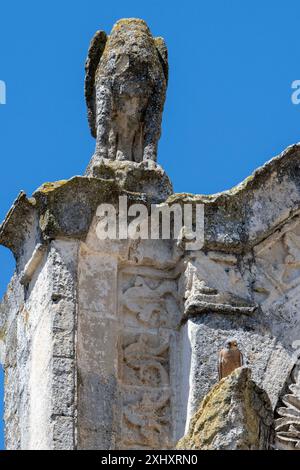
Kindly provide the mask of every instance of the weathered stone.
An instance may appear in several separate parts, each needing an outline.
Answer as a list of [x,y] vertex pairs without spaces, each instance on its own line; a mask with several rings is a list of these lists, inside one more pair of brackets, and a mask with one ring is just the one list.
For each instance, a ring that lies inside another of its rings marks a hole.
[[74,421],[71,417],[63,416],[56,416],[53,420],[52,425],[53,445],[52,450],[74,450],[75,442],[75,434]]
[[230,375],[217,383],[204,399],[191,421],[188,434],[177,443],[177,449],[210,450],[264,450],[269,449],[273,434],[273,413],[270,401],[266,393],[251,380],[251,370],[246,368],[238,368]]
[[280,399],[276,411],[277,418],[275,422],[276,438],[276,447],[283,450],[300,450],[300,365],[298,362],[293,369],[287,383],[286,389]]
[[[21,193],[0,228],[0,243],[12,250],[16,259],[16,271],[0,306],[0,351],[5,370],[5,410],[6,444],[8,449],[147,449],[172,448],[184,434],[201,402],[216,383],[218,376],[218,353],[229,336],[235,338],[255,381],[269,396],[273,412],[281,419],[296,413],[291,423],[279,420],[275,446],[282,446],[282,440],[296,443],[298,416],[293,407],[298,401],[296,381],[291,380],[299,355],[300,313],[300,144],[291,146],[232,190],[210,196],[172,193],[172,186],[165,172],[155,161],[167,76],[166,48],[162,39],[153,39],[145,24],[138,19],[118,22],[109,38],[103,32],[97,33],[90,49],[87,65],[86,92],[91,128],[97,139],[96,152],[85,176],[44,184],[30,198]],[[120,213],[119,196],[127,196],[128,207],[138,203],[148,208],[144,220],[150,219],[151,205],[193,204],[205,209],[199,235],[203,245],[193,250],[187,247],[189,227],[182,226],[179,239],[142,239],[99,239],[97,229],[100,218],[97,209],[101,203],[111,203],[116,214]],[[245,393],[240,400],[258,393],[246,373],[242,372],[238,379],[233,377],[228,391],[245,381]],[[255,425],[249,446],[267,446],[265,435],[263,442],[255,443],[259,412],[249,415]],[[221,441],[215,436],[214,447],[235,445],[231,430],[225,443],[220,422]],[[132,145],[135,133],[140,135],[142,125],[145,131],[138,147]],[[225,399],[218,404],[221,415],[229,407]],[[141,117],[141,106],[144,102],[145,115]],[[111,97],[112,109],[105,108]]]
[[205,205],[205,249],[220,252],[241,254],[246,252],[278,230],[288,221],[298,214],[300,202],[300,143],[288,147],[279,155],[273,158],[238,185],[229,190],[212,195],[174,194],[168,199],[167,203],[201,203]]
[[[4,326],[4,362],[6,379],[5,398],[5,422],[6,444],[8,449],[48,449],[55,448],[55,439],[53,423],[53,416],[69,416],[73,421],[72,435],[74,434],[75,404],[75,373],[74,362],[75,316],[74,265],[77,251],[76,242],[66,241],[53,241],[45,252],[43,260],[36,266],[36,270],[28,280],[26,287],[20,283],[23,271],[17,272],[1,305],[2,317],[6,319]],[[70,441],[71,437],[65,434],[65,442]]]
[[17,260],[22,257],[22,255],[26,249],[26,245],[28,245],[28,239],[33,239],[32,245],[35,247],[37,240],[36,230],[32,230],[34,224],[34,220],[36,213],[34,209],[35,201],[27,198],[25,193],[22,191],[17,198],[0,227],[0,243],[10,249],[14,254]]
[[1,244],[11,249],[23,270],[31,258],[36,247],[41,241],[46,242],[57,237],[69,237],[84,240],[88,232],[97,208],[102,203],[117,203],[119,196],[124,195],[128,196],[128,204],[143,203],[148,207],[152,204],[157,204],[165,200],[172,192],[172,186],[168,177],[162,168],[153,162],[143,162],[139,164],[126,162],[112,162],[103,160],[97,169],[95,178],[77,176],[70,179],[52,183],[45,183],[28,199],[24,193],[20,194],[0,228],[0,240]]
[[92,40],[86,64],[86,96],[88,108],[88,115],[92,133],[97,140],[95,153],[86,174],[96,176],[94,171],[100,163],[102,158],[140,162],[144,160],[156,160],[157,154],[157,144],[160,136],[162,112],[165,99],[168,75],[167,49],[162,38],[153,38],[147,25],[143,20],[131,18],[118,21],[108,37],[103,31],[98,31]]

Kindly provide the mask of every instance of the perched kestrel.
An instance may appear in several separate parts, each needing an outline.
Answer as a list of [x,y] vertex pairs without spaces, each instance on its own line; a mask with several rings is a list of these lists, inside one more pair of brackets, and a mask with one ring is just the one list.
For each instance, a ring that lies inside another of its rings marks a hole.
[[219,356],[218,371],[219,369],[219,380],[227,376],[237,368],[243,366],[243,356],[238,348],[236,339],[231,339],[226,341],[225,347],[220,351]]

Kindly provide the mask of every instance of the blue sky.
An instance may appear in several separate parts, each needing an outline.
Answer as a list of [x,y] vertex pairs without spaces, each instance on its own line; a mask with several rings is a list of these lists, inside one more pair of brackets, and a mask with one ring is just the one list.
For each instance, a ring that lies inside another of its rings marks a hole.
[[[7,83],[7,105],[0,105],[0,143],[1,169],[0,218],[3,218],[20,190],[25,190],[30,195],[42,182],[62,179],[83,173],[93,152],[94,144],[88,129],[83,91],[84,63],[90,40],[97,29],[109,31],[116,20],[123,17],[140,17],[147,21],[154,35],[164,35],[169,48],[170,80],[163,122],[163,132],[159,149],[159,161],[171,178],[176,192],[213,193],[230,188],[245,178],[256,168],[289,145],[300,140],[300,105],[296,106],[291,103],[291,83],[300,78],[299,20],[300,4],[297,0],[282,1],[270,0],[224,0],[148,1],[120,0],[104,1],[88,0],[12,1],[0,4],[0,79]],[[0,246],[0,296],[4,291],[15,266],[9,251]],[[0,448],[4,447],[1,435]]]

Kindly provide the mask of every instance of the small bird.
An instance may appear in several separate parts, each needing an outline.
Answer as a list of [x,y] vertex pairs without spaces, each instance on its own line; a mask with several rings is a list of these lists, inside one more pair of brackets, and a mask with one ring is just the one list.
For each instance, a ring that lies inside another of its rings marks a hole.
[[243,356],[241,352],[238,348],[237,340],[233,339],[226,340],[225,347],[220,351],[219,356],[218,368],[219,374],[219,380],[231,374],[234,370],[243,365]]

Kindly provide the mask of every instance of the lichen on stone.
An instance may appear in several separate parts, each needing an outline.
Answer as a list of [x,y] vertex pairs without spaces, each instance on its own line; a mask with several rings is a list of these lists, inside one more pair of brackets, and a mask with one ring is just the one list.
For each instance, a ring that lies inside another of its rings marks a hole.
[[62,180],[58,181],[52,182],[47,182],[42,185],[38,190],[39,192],[44,193],[48,193],[55,190],[56,189],[61,187],[67,183],[69,181],[67,180]]

